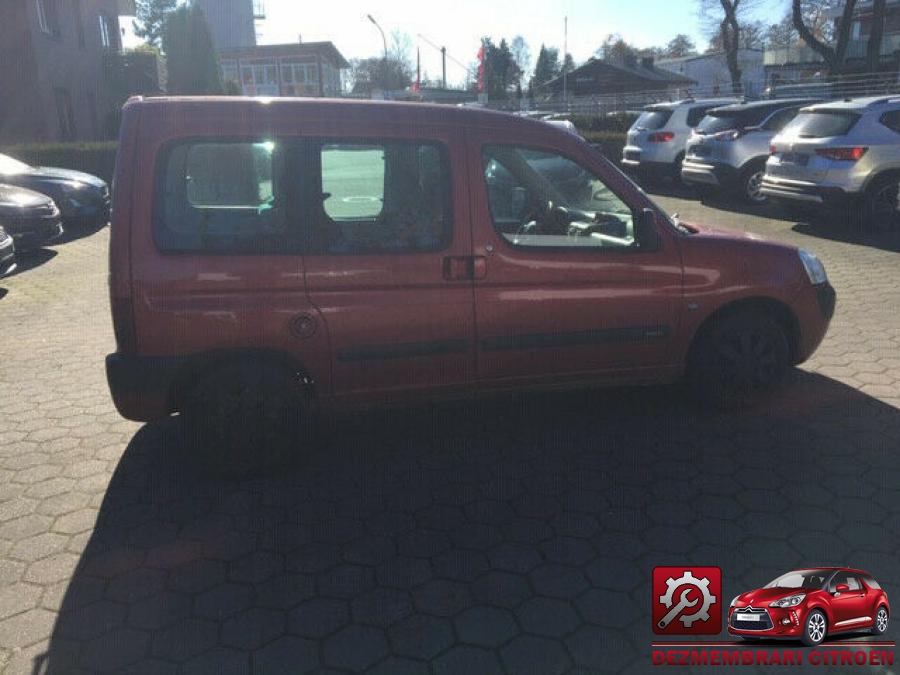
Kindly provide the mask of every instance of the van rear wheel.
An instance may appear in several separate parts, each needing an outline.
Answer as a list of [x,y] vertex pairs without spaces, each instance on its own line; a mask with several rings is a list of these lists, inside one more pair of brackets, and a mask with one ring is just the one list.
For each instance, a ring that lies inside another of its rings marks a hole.
[[733,408],[754,403],[758,398],[776,388],[782,381],[789,367],[789,346],[787,337],[781,325],[767,312],[746,310],[724,315],[703,331],[692,351],[688,366],[688,378],[695,391],[704,399],[721,408]]
[[284,465],[299,455],[311,438],[311,406],[298,376],[285,368],[254,360],[246,360],[216,367],[198,381],[185,396],[181,416],[186,448],[191,463],[202,472],[230,476],[258,475]]
[[888,230],[896,228],[900,225],[900,212],[898,212],[898,193],[900,193],[900,174],[892,174],[880,175],[874,179],[867,189],[863,197],[863,207],[860,212],[863,226],[869,228],[877,230]]

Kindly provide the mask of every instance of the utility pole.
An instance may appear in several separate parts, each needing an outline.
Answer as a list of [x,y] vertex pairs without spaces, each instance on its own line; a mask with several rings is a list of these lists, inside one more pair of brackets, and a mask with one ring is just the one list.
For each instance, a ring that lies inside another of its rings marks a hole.
[[382,86],[386,92],[388,88],[387,84],[388,74],[388,57],[387,44],[385,34],[381,27],[371,14],[367,14],[368,20],[377,28],[381,35],[383,42],[383,71],[382,75],[383,79]]
[[441,49],[442,61],[442,89],[446,90],[447,86],[446,75],[446,47],[442,45]]

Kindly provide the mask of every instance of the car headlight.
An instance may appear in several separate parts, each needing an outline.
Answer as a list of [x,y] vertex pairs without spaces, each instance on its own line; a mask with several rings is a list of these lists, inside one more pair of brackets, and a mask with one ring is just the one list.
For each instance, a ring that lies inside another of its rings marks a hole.
[[773,602],[768,606],[772,608],[780,608],[793,607],[798,605],[805,599],[805,593],[800,593],[783,598]]
[[736,602],[740,596],[739,594],[738,596],[734,596],[736,597],[731,601],[730,607],[734,607],[736,603]]
[[811,284],[816,285],[827,282],[827,274],[823,264],[816,255],[804,249],[798,249],[799,257],[804,267]]

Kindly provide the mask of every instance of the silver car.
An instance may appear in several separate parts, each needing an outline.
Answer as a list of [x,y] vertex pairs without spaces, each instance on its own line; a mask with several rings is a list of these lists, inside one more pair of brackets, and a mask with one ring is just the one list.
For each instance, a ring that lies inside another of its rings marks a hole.
[[728,106],[712,109],[694,130],[687,142],[682,167],[682,180],[686,183],[700,186],[732,190],[751,203],[763,203],[767,200],[760,190],[772,138],[794,118],[802,107],[816,102],[810,99],[773,100],[769,100]]
[[692,131],[710,109],[737,102],[733,97],[701,100],[688,99],[677,102],[655,104],[647,106],[628,131],[626,145],[623,150],[622,165],[626,170],[654,177],[671,177],[679,181],[685,144]]
[[897,225],[898,183],[900,179],[900,96],[882,96],[837,101],[806,107],[773,139],[761,190],[767,197],[791,204],[813,205],[828,208],[851,207],[843,212],[856,222],[882,227]]

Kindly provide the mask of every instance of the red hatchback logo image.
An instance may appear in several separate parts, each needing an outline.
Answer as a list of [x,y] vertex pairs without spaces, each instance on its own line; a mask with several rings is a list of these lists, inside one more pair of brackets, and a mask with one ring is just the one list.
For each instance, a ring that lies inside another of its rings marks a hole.
[[792,571],[776,579],[764,587],[738,595],[731,603],[728,615],[728,632],[749,641],[761,639],[799,639],[808,646],[817,646],[829,635],[867,630],[876,635],[883,635],[887,628],[890,612],[887,595],[871,575],[860,570],[845,568],[817,568]]
[[657,567],[653,569],[652,580],[653,602],[652,606],[653,632],[659,635],[717,635],[721,630],[721,570],[717,567],[682,567]]

